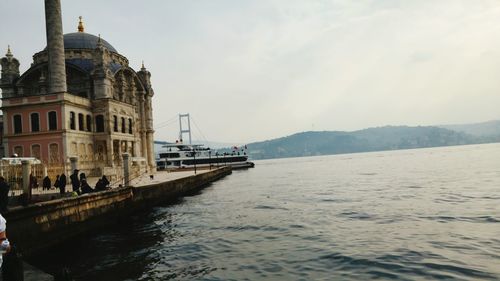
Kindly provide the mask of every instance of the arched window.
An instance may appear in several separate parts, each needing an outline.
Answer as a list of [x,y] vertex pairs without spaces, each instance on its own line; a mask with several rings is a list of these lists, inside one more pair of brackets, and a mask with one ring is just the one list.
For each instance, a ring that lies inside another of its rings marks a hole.
[[91,116],[89,115],[87,115],[86,118],[87,131],[90,132],[92,131],[92,123]]
[[96,132],[104,132],[104,119],[103,115],[97,115],[95,118],[96,128]]
[[132,119],[130,118],[128,119],[129,127],[129,134],[133,134],[133,126]]
[[78,114],[78,119],[79,129],[80,131],[84,131],[85,130],[84,125],[84,115],[81,113]]
[[84,160],[85,159],[86,161],[86,156],[85,145],[84,143],[80,143],[78,146],[78,155],[80,160]]
[[126,132],[126,125],[125,118],[123,117],[121,117],[121,132],[124,133]]
[[32,113],[30,114],[31,126],[31,131],[34,132],[39,132],[40,130],[39,114],[37,113]]
[[75,118],[75,114],[74,112],[70,112],[70,129],[74,130],[76,129]]
[[55,130],[57,130],[57,113],[54,111],[50,111],[48,114],[48,126],[50,131]]
[[114,115],[113,118],[114,122],[114,126],[113,129],[114,127],[114,132],[118,132],[118,119],[116,115]]
[[88,160],[94,160],[94,148],[92,144],[88,144],[87,147],[87,156]]
[[37,158],[37,159],[41,159],[41,152],[40,145],[38,144],[33,144],[31,147],[31,156]]
[[22,119],[21,115],[17,114],[18,115],[14,115],[13,117],[14,133],[17,134],[21,134],[22,132]]
[[53,143],[49,145],[49,162],[52,163],[58,163],[59,161],[59,150],[58,145],[57,143]]
[[15,153],[18,157],[22,157],[24,156],[23,153],[23,146],[15,146],[14,149],[14,155]]

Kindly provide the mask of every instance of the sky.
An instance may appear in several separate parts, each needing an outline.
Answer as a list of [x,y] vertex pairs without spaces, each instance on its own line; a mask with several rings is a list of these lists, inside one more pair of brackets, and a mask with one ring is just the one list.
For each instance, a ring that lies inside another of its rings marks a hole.
[[[74,1],[62,0],[64,33],[77,32],[78,16],[83,16],[85,32],[101,36],[128,58],[132,68],[139,70],[142,60],[152,75],[155,140],[176,140],[179,129],[177,114],[190,112],[193,139],[240,144],[271,139],[305,131],[342,130],[348,131],[388,125],[424,125],[471,123],[500,119],[500,2],[495,0],[361,0],[357,1],[345,0],[316,1],[312,0],[214,0]],[[0,55],[5,54],[8,44],[21,63],[21,71],[27,70],[32,62],[32,55],[46,46],[43,0],[0,0],[2,19],[0,26]]]

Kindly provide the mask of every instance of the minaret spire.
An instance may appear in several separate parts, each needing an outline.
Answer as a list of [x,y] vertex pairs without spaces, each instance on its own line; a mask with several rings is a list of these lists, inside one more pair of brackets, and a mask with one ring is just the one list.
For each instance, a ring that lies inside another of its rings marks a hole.
[[13,57],[13,55],[10,48],[10,45],[8,45],[8,49],[6,55],[6,57],[11,58]]
[[84,32],[84,27],[82,19],[82,16],[79,16],[78,32]]

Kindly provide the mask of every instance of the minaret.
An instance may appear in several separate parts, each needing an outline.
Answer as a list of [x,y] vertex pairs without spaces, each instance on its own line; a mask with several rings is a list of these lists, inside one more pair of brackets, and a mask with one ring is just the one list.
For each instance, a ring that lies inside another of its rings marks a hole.
[[47,39],[47,47],[49,62],[49,69],[48,73],[49,85],[48,93],[58,93],[67,92],[65,63],[64,42],[62,24],[62,16],[60,0],[45,0],[46,35]]
[[2,90],[2,98],[6,98],[14,96],[15,91],[14,90],[14,84],[16,79],[20,77],[19,66],[20,66],[19,62],[13,55],[11,51],[10,46],[8,46],[7,52],[4,57],[0,59],[1,70],[0,83],[0,87]]
[[145,131],[146,135],[146,155],[147,161],[149,165],[150,171],[155,171],[154,144],[153,114],[152,113],[152,99],[154,92],[152,88],[150,78],[151,74],[145,67],[143,62],[141,69],[138,73],[137,71],[138,76],[142,79],[144,84],[146,88],[146,92],[144,96],[144,101],[141,106],[143,106],[143,114],[142,119],[145,120],[145,128],[143,127]]

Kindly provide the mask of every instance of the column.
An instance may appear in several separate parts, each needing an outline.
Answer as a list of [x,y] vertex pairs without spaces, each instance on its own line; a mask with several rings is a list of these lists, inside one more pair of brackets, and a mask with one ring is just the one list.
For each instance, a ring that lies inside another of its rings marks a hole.
[[23,183],[23,193],[28,195],[29,200],[31,197],[31,189],[29,185],[30,177],[31,164],[29,160],[23,160],[21,161],[22,165],[22,169]]
[[114,161],[113,156],[114,150],[113,145],[113,141],[111,138],[110,140],[106,142],[106,149],[107,149],[106,153],[107,157],[107,161],[108,165],[113,166],[114,166]]
[[128,153],[124,153],[122,154],[123,162],[123,168],[124,182],[124,186],[130,186],[130,177],[129,172],[130,158]]

